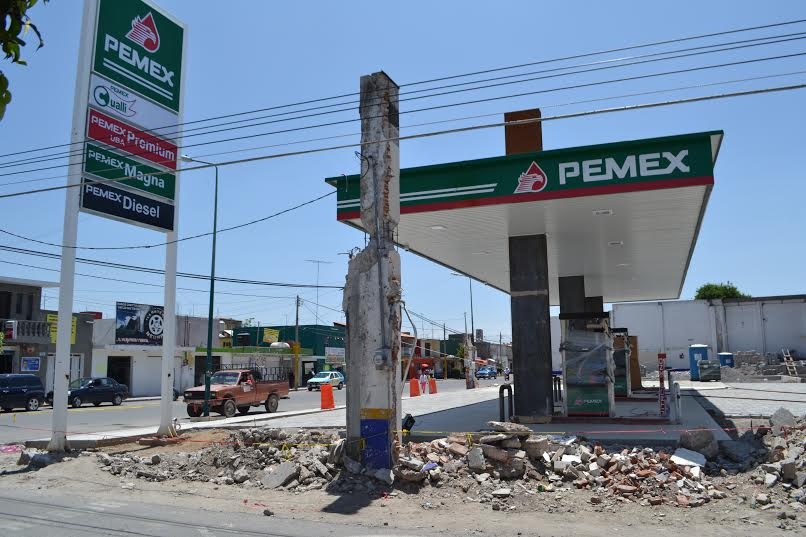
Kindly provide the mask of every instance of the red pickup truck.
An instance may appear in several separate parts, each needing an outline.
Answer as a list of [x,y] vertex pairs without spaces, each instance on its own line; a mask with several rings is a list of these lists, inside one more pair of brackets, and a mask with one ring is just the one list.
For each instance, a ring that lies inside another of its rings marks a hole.
[[[255,369],[221,370],[211,376],[209,406],[210,410],[228,417],[233,417],[237,412],[243,415],[247,414],[252,407],[264,406],[267,412],[271,413],[277,410],[280,398],[286,398],[289,394],[289,384],[287,380],[264,380],[260,371]],[[190,417],[200,417],[203,411],[205,387],[201,385],[184,391],[184,399],[187,404],[187,412]]]

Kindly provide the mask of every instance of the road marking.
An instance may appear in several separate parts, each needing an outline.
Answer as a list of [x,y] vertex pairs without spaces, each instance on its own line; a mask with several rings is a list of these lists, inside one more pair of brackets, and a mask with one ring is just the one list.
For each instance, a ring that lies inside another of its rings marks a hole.
[[111,509],[117,509],[125,506],[126,504],[115,502],[91,502],[88,507],[93,510],[104,511],[108,508]]
[[34,525],[23,522],[8,522],[4,524],[0,524],[0,529],[11,531],[19,531],[27,529],[34,527]]
[[69,519],[74,518],[81,515],[79,513],[71,511],[50,511],[49,514],[60,518]]

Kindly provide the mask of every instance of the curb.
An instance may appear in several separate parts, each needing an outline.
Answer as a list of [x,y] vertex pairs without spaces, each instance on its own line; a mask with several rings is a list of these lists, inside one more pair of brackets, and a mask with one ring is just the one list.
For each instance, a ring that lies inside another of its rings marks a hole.
[[[244,428],[253,427],[264,421],[286,418],[344,409],[347,405],[341,405],[331,409],[310,409],[279,414],[275,414],[256,415],[250,420],[243,419],[245,417],[229,419],[242,419],[242,421],[229,423],[222,423],[218,420],[193,422],[183,430],[226,428]],[[114,434],[115,430],[93,434],[100,438],[94,439],[83,439],[71,440],[68,435],[67,442],[72,449],[88,449],[123,444],[154,435],[153,431],[145,433],[108,437],[102,436],[108,434]],[[45,449],[49,443],[49,438],[24,441],[25,448]]]

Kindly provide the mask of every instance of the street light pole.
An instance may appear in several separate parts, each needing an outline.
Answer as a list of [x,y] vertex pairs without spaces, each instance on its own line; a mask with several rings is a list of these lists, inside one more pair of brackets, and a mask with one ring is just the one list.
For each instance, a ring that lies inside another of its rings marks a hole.
[[[471,331],[470,335],[472,340],[475,344],[475,336],[474,317],[473,296],[472,279],[468,275],[469,287],[470,308],[471,322]],[[451,276],[458,276],[460,277],[464,275],[455,272],[451,272]]]
[[182,160],[186,162],[196,162],[213,166],[215,170],[214,205],[211,262],[210,279],[209,302],[207,334],[207,350],[206,354],[204,383],[205,387],[203,409],[203,415],[209,418],[209,409],[211,377],[213,363],[212,358],[213,330],[215,279],[216,253],[217,225],[218,191],[219,181],[219,169],[218,165],[208,162],[192,158],[186,155],[182,155]]

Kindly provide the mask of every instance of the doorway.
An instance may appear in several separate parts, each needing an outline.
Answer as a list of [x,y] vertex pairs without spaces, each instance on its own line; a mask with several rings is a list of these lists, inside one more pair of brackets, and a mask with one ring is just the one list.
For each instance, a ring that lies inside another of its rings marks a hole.
[[[206,356],[196,356],[194,364],[194,386],[200,386],[204,384],[205,364]],[[218,372],[221,368],[221,356],[212,356],[212,373]]]
[[12,369],[13,357],[14,355],[13,351],[3,351],[0,357],[0,374],[12,373]]
[[109,356],[107,366],[107,376],[115,380],[119,383],[127,385],[131,390],[131,357]]

